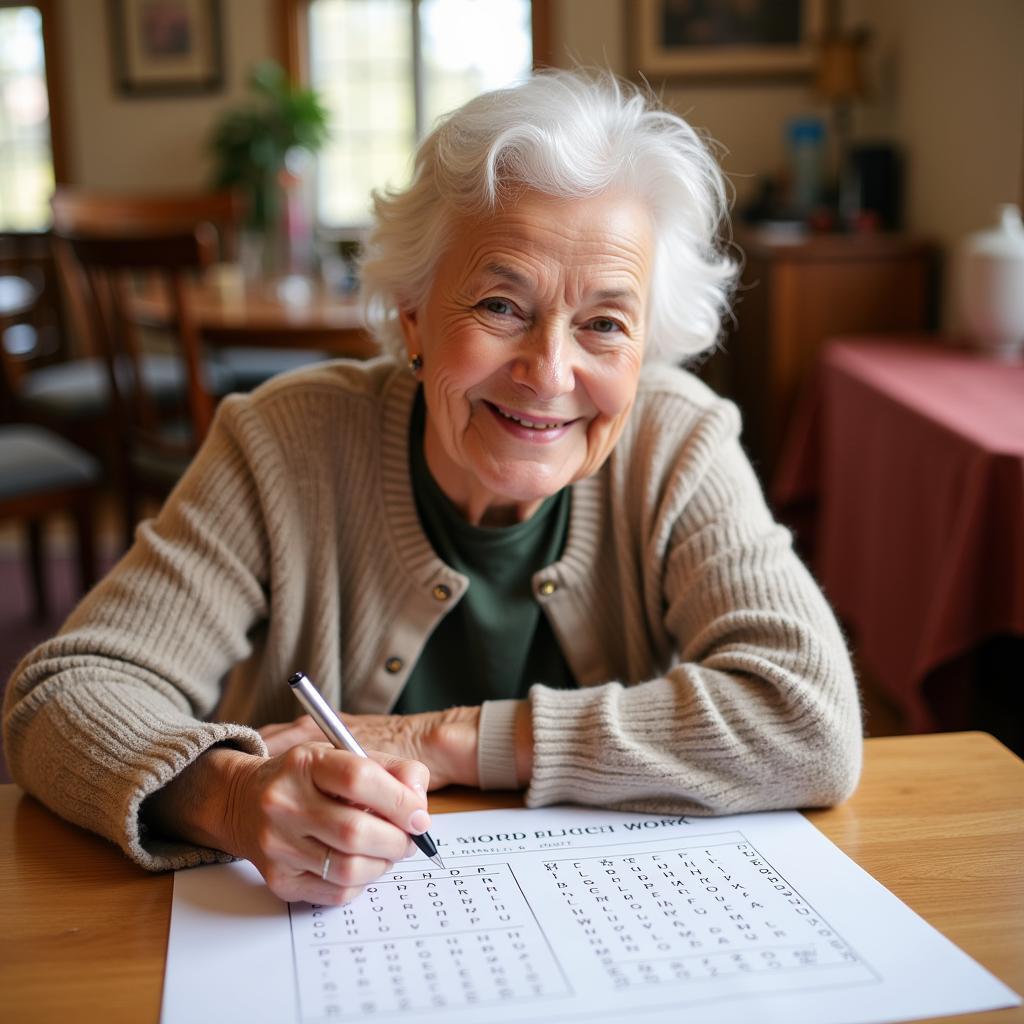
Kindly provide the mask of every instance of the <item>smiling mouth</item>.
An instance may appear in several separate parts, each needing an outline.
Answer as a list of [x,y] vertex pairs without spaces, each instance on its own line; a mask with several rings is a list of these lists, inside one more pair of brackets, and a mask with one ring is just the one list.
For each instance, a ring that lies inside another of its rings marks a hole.
[[493,403],[486,403],[501,416],[526,428],[543,432],[560,428],[570,424],[574,420],[557,420],[525,418]]

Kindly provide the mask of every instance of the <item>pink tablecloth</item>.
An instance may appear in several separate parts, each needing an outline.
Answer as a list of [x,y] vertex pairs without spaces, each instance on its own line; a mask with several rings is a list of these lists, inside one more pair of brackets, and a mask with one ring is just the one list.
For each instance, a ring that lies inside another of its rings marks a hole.
[[923,692],[928,673],[997,633],[1024,634],[1024,364],[1005,365],[931,339],[895,342],[866,339],[833,340],[824,351],[817,391],[795,421],[772,493],[780,506],[817,492],[820,499],[816,536],[816,569],[829,599],[855,633],[859,654],[903,712],[911,729],[935,729],[939,720]]

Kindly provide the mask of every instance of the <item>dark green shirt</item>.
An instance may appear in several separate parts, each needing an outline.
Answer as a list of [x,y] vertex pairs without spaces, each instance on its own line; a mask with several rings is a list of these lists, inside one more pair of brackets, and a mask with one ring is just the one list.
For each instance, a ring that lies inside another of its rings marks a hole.
[[458,605],[445,616],[428,640],[393,710],[405,714],[509,698],[523,698],[533,683],[567,689],[576,685],[548,622],[532,592],[532,575],[560,558],[568,533],[571,489],[567,487],[545,501],[529,520],[506,527],[479,527],[468,524],[431,476],[423,450],[425,410],[421,392],[413,410],[410,428],[410,464],[414,496],[421,523],[436,553],[446,564],[469,579],[469,586]]

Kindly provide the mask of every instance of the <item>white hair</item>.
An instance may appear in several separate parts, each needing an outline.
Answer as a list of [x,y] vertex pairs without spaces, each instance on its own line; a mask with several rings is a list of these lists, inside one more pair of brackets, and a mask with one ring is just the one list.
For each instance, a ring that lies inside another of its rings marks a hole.
[[369,326],[383,347],[399,358],[404,352],[397,312],[419,307],[426,298],[457,217],[494,211],[526,188],[557,198],[584,198],[620,188],[638,196],[650,209],[656,237],[648,315],[645,359],[676,364],[707,350],[718,339],[722,315],[727,311],[737,271],[721,235],[728,209],[725,180],[706,142],[682,118],[659,107],[653,97],[607,73],[593,75],[580,71],[543,71],[518,86],[482,94],[444,117],[423,141],[416,155],[412,183],[406,188],[373,192],[375,220],[361,264],[362,297]]

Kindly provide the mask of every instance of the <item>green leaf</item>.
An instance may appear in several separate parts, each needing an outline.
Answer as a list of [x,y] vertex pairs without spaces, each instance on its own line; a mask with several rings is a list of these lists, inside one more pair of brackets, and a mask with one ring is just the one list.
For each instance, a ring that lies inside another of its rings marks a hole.
[[322,148],[329,135],[329,114],[318,94],[313,90],[293,85],[280,65],[272,61],[264,61],[254,67],[249,76],[249,85],[255,99],[242,107],[226,112],[215,125],[208,141],[208,149],[214,161],[213,185],[218,188],[239,187],[249,194],[249,222],[255,229],[266,229],[276,214],[276,183],[289,149],[300,147],[314,153]]

